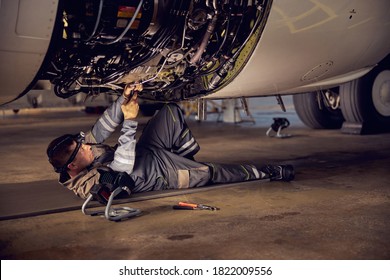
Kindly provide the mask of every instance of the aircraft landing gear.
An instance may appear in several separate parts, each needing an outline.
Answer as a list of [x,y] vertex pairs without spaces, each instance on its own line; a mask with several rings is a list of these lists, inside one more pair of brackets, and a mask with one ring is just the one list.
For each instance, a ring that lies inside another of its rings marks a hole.
[[390,71],[380,67],[371,72],[367,75],[363,77],[340,86],[341,109],[345,119],[346,120],[342,127],[342,132],[346,133],[359,134],[378,133],[390,131]]
[[318,129],[336,129],[341,128],[342,133],[357,134],[381,133],[390,131],[390,55],[376,67],[368,74],[358,79],[346,83],[325,92],[313,93],[308,93],[293,95],[293,100],[296,112],[303,123],[311,128]]
[[328,91],[324,93],[320,92],[312,92],[300,94],[293,95],[293,101],[296,112],[303,123],[307,126],[314,129],[339,129],[342,125],[344,119],[340,110],[337,103],[338,97],[338,92],[334,92],[338,89],[332,89],[332,91]]

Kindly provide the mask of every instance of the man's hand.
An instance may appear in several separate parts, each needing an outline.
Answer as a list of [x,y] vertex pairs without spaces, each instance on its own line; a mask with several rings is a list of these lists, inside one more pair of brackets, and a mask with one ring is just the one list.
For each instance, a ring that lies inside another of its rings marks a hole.
[[131,97],[133,96],[134,92],[139,92],[143,90],[143,88],[142,84],[136,83],[134,84],[127,84],[124,89],[123,94],[125,100],[124,100],[123,104],[124,104],[130,101]]
[[127,120],[135,119],[137,116],[139,111],[139,107],[137,99],[137,92],[142,90],[143,89],[141,84],[131,84],[133,85],[128,84],[125,88],[123,93],[124,97],[124,101],[121,106],[122,111],[124,115],[124,119]]

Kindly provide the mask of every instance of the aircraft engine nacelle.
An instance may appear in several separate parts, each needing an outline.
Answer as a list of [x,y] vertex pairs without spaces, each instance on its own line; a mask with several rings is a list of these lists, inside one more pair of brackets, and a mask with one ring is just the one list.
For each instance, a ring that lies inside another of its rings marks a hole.
[[[54,86],[54,93],[61,98],[68,98],[80,92],[93,95],[109,92],[120,92],[126,83],[142,82],[144,89],[141,96],[146,99],[175,101],[203,96],[216,91],[234,78],[244,66],[254,49],[264,27],[272,1],[216,1],[150,0],[84,0],[50,1],[51,8],[43,8],[49,1],[44,0],[26,1],[4,1],[1,12],[7,9],[12,21],[7,23],[3,34],[11,34],[6,39],[13,37],[14,41],[7,46],[0,45],[0,58],[7,61],[0,71],[10,74],[1,81],[10,84],[7,90],[18,93],[12,96],[22,95],[33,87],[38,80],[49,80]],[[19,72],[28,73],[23,81],[19,81],[20,87],[12,87]],[[20,60],[20,53],[36,53],[36,59]],[[12,32],[15,25],[23,27],[24,35]],[[20,44],[24,46],[17,54],[8,55]],[[33,69],[26,69],[26,65],[34,65]],[[41,43],[38,49],[34,43]],[[32,36],[31,33],[41,34]]]
[[[143,100],[166,101],[178,101],[203,97],[217,99],[262,96],[310,93],[294,99],[296,110],[311,127],[338,127],[345,121],[351,123],[373,123],[386,128],[390,122],[389,88],[390,72],[389,7],[388,0],[295,0],[58,0],[1,0],[0,5],[0,105],[19,98],[31,90],[45,88],[49,85],[56,96],[69,101],[85,99],[80,94],[89,97],[103,96],[105,103],[112,102],[111,94],[120,95],[124,86],[129,83],[142,83],[144,89],[140,94]],[[336,122],[328,120],[332,118],[336,110]],[[329,110],[331,114],[324,113],[323,107]],[[358,86],[344,85],[352,82]]]

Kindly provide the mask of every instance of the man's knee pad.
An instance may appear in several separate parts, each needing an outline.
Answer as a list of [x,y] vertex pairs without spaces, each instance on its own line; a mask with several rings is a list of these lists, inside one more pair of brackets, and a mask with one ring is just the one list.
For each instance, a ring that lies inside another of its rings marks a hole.
[[93,186],[90,191],[94,199],[105,205],[107,205],[109,199],[111,195],[116,189],[120,188],[123,190],[117,195],[120,197],[125,197],[130,195],[132,190],[135,186],[134,182],[130,176],[125,172],[117,172],[112,170],[108,168],[99,168],[98,171],[100,174],[99,183]]

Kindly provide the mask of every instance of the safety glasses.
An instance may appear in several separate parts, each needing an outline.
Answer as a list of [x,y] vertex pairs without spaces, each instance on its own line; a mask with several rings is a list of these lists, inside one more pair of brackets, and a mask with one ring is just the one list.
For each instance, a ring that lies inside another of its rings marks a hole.
[[68,142],[71,143],[76,142],[76,146],[72,153],[64,165],[60,167],[55,168],[55,172],[60,173],[67,170],[67,166],[74,160],[78,152],[82,145],[85,141],[85,136],[84,132],[80,132],[79,134],[73,134],[75,135],[69,134],[64,136],[64,138],[51,148],[48,152],[49,161],[50,161],[56,151],[66,143]]

